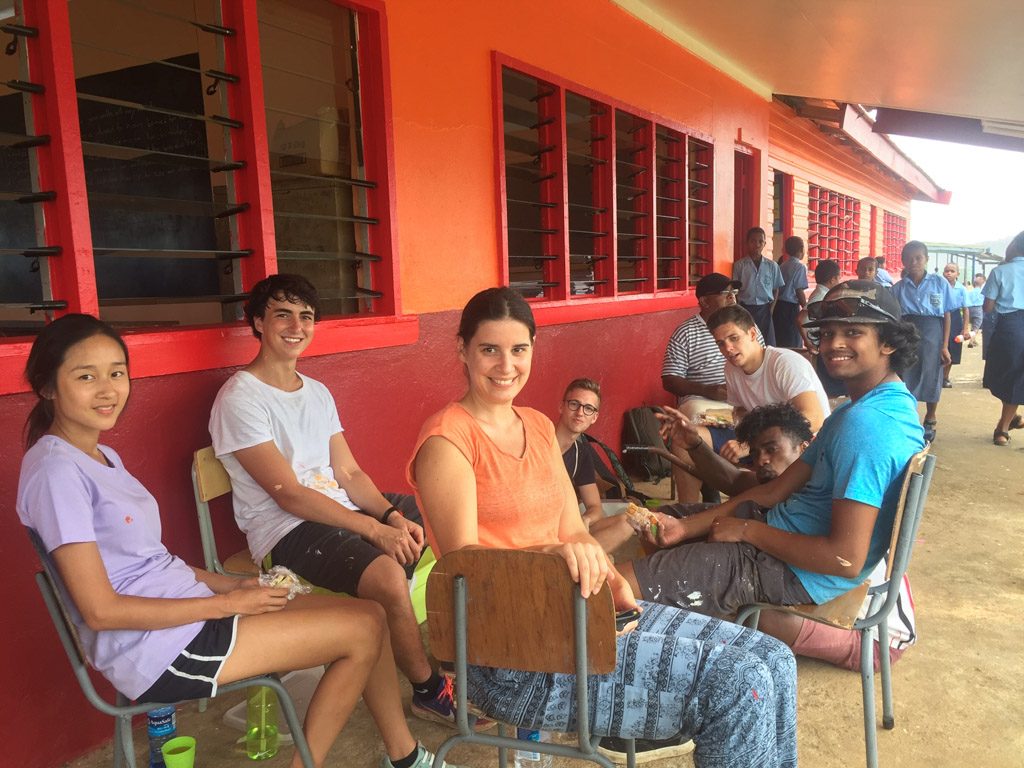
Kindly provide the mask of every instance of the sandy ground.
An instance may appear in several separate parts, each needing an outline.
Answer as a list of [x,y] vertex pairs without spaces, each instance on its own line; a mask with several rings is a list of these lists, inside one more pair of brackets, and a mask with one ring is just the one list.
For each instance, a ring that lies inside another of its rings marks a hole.
[[[1014,681],[1024,677],[1024,647],[1020,638],[1024,627],[1024,535],[1019,520],[1024,511],[1024,431],[1015,431],[1009,447],[993,447],[991,437],[999,405],[981,386],[980,349],[964,350],[964,364],[954,369],[954,389],[945,390],[939,408],[939,429],[934,448],[937,468],[910,570],[917,611],[919,641],[894,668],[895,730],[878,730],[880,764],[892,768],[926,768],[967,765],[1001,768],[1024,767],[1024,710]],[[846,768],[865,764],[860,676],[810,660],[799,660],[799,745],[801,766]],[[194,703],[179,708],[179,733],[197,736],[197,768],[220,768],[247,763],[243,748],[235,743],[241,733],[221,724],[221,713],[241,698],[214,701],[202,715]],[[328,766],[364,768],[380,765],[379,739],[362,704],[332,750]],[[449,756],[460,765],[482,768],[498,765],[495,750],[460,747]],[[430,747],[436,747],[451,731],[410,717],[412,731]],[[71,764],[76,768],[94,768],[111,765],[110,745]],[[288,766],[290,750],[284,747],[279,756],[262,763],[268,768]],[[135,729],[141,768],[146,766],[144,730]],[[648,764],[657,768],[693,765],[688,757]],[[557,768],[569,768],[569,760],[556,760]]]

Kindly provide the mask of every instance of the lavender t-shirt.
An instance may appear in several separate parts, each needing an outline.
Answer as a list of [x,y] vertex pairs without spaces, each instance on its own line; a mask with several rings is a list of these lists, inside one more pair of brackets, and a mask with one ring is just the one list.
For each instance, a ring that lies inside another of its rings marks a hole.
[[[207,597],[213,594],[181,559],[171,555],[161,543],[161,527],[157,502],[141,483],[128,473],[117,453],[105,445],[99,448],[114,466],[104,466],[60,438],[48,435],[41,438],[26,454],[21,466],[16,509],[23,524],[36,530],[49,552],[70,543],[95,542],[113,589],[119,594],[157,598]],[[201,630],[203,621],[159,630],[90,630],[72,605],[72,616],[90,663],[120,691],[133,700],[148,689]]]

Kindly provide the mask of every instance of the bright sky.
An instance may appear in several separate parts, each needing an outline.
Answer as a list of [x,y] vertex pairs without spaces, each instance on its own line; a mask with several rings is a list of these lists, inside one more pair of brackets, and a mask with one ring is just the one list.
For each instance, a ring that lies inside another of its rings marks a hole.
[[913,201],[908,235],[913,239],[965,245],[1009,238],[1024,229],[1024,153],[907,137],[891,136],[895,143],[942,188],[952,191],[952,203],[945,205]]

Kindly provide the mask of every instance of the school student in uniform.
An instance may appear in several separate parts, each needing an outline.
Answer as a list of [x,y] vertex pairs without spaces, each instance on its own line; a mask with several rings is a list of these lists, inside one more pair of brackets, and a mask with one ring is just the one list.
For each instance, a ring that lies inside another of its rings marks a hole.
[[928,247],[921,241],[910,241],[903,247],[901,255],[905,276],[893,285],[892,292],[900,305],[904,320],[913,323],[921,336],[916,364],[904,371],[902,377],[907,387],[917,400],[927,405],[923,421],[926,440],[930,442],[935,439],[937,424],[937,407],[941,394],[943,375],[943,366],[951,360],[947,345],[951,321],[950,314],[956,304],[956,299],[948,282],[938,274],[927,273]]

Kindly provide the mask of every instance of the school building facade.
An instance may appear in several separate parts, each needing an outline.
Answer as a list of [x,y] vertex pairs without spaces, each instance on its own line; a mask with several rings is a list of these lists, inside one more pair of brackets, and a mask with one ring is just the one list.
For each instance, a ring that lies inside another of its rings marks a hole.
[[[10,0],[0,3],[0,28],[7,43],[0,81],[0,415],[7,430],[0,480],[2,552],[9,579],[0,715],[8,734],[4,759],[27,768],[52,768],[110,737],[111,723],[81,699],[31,578],[38,565],[14,512],[23,422],[34,400],[21,376],[34,332],[46,315],[93,312],[124,329],[131,356],[133,397],[109,441],[160,503],[165,544],[193,565],[202,561],[189,476],[192,451],[209,444],[208,412],[220,384],[258,348],[239,314],[246,290],[265,275],[287,271],[307,275],[323,291],[326,312],[302,370],[331,388],[356,457],[383,490],[404,490],[404,466],[423,418],[462,393],[454,339],[460,308],[479,289],[509,283],[533,301],[539,328],[533,375],[520,402],[553,414],[570,378],[597,378],[606,392],[595,434],[616,446],[624,409],[669,400],[660,385],[661,358],[671,330],[697,310],[693,287],[702,274],[730,271],[748,226],[763,226],[778,259],[783,238],[795,233],[807,241],[809,260],[836,258],[850,275],[859,256],[884,256],[894,269],[913,198],[941,202],[949,197],[882,136],[872,133],[869,115],[855,105],[764,94],[724,73],[608,0],[520,0],[516,3],[300,0]],[[241,542],[225,517],[223,536]]]

